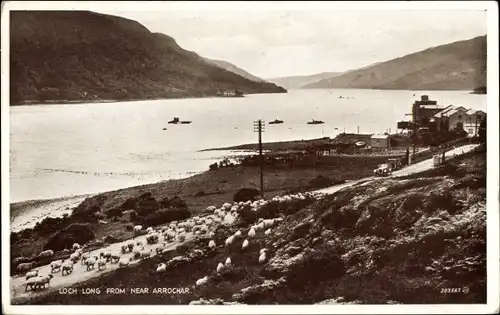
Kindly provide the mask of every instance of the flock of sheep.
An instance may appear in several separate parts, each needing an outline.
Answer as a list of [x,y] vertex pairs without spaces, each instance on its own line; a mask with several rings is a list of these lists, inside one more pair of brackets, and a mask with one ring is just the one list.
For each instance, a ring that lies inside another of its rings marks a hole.
[[[262,200],[242,202],[225,203],[219,208],[211,206],[206,209],[210,214],[202,216],[196,216],[183,221],[174,221],[166,225],[157,228],[149,227],[145,230],[147,234],[145,240],[148,245],[153,245],[147,250],[143,241],[135,238],[120,244],[120,251],[114,252],[107,250],[100,252],[99,256],[91,256],[90,252],[83,252],[83,247],[76,243],[72,247],[73,252],[67,260],[60,260],[52,261],[50,265],[50,274],[39,274],[39,269],[33,269],[33,263],[20,263],[16,269],[21,273],[26,272],[26,291],[30,290],[42,289],[49,285],[55,273],[61,272],[62,276],[72,273],[75,265],[79,262],[88,271],[95,269],[96,264],[98,270],[106,269],[107,263],[116,264],[120,267],[128,266],[133,260],[146,259],[156,254],[160,254],[167,250],[167,244],[175,241],[184,242],[188,233],[192,233],[194,238],[203,237],[209,239],[208,248],[214,248],[218,246],[213,239],[215,235],[215,229],[221,225],[231,225],[238,219],[240,211],[245,208],[255,211],[270,202],[284,203],[299,199],[305,199],[309,197],[322,198],[320,193],[298,193],[300,194],[275,197],[270,201]],[[229,249],[237,239],[244,239],[241,246],[244,251],[256,235],[269,235],[273,227],[284,219],[279,217],[272,219],[259,218],[257,224],[251,226],[246,236],[239,230],[225,240],[225,244]],[[219,263],[215,270],[219,273],[225,268],[231,265],[231,260],[229,256],[224,263]],[[263,263],[267,260],[266,253],[268,251],[264,248],[260,250],[258,259],[259,263]],[[39,254],[40,257],[52,257],[55,253],[51,250],[46,250]],[[156,273],[165,272],[167,267],[166,263],[162,263],[157,266]],[[133,228],[136,235],[144,234],[142,225],[138,225]],[[202,286],[209,280],[206,276],[196,281],[196,286]],[[123,255],[133,253],[128,259]]]

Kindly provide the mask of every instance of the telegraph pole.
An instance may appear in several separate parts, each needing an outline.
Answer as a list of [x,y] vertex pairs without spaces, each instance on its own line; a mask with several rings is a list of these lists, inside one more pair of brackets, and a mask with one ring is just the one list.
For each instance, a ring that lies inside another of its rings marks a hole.
[[258,132],[259,151],[260,159],[260,184],[261,198],[264,199],[264,191],[263,172],[263,168],[264,164],[262,150],[262,132],[264,132],[265,123],[263,120],[259,119],[260,120],[254,121],[254,132]]

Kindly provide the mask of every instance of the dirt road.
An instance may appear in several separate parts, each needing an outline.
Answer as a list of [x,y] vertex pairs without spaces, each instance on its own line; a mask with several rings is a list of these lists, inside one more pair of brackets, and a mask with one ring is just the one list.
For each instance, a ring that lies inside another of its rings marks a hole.
[[[392,173],[389,177],[395,177],[404,176],[428,170],[433,168],[433,158],[425,160],[396,171]],[[351,181],[346,183],[325,188],[316,191],[325,194],[332,194],[344,188],[353,186],[360,183],[373,180],[380,179],[380,177],[367,177],[359,180]],[[458,147],[446,152],[445,155],[446,158],[450,158],[454,156],[464,154],[471,151],[479,145],[477,144],[470,145],[466,145]]]
[[[11,303],[15,304],[18,300],[49,293],[65,287],[69,288],[75,284],[103,274],[119,268],[119,264],[107,262],[105,269],[99,271],[96,264],[93,270],[87,271],[86,266],[82,265],[79,260],[74,266],[73,272],[68,275],[62,276],[61,271],[54,273],[50,283],[49,287],[43,290],[31,291],[29,288],[26,293],[26,281],[24,276],[15,277],[11,277]],[[131,253],[121,254],[121,246],[123,242],[115,243],[103,248],[89,252],[91,256],[99,256],[101,252],[105,252],[109,251],[113,253],[120,253],[121,259],[128,259],[134,255]],[[156,254],[153,247],[157,245],[148,245],[146,241],[147,235],[142,235],[128,241],[142,241],[146,250],[153,249],[152,257]],[[40,274],[50,274],[51,270],[50,265],[45,265],[38,268]],[[174,250],[178,245],[183,244],[177,241],[167,244],[165,250]],[[193,237],[192,233],[186,233],[186,242],[190,241]],[[133,265],[141,260],[140,259],[131,261]],[[163,235],[160,239],[163,240]]]

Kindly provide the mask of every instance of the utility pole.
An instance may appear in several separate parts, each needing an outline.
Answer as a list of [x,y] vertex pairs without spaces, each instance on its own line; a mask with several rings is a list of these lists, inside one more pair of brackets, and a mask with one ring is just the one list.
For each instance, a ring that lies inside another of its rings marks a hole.
[[264,164],[262,150],[262,132],[264,132],[265,122],[260,119],[256,121],[254,121],[254,132],[258,132],[259,151],[260,159],[260,184],[261,198],[264,199],[264,191],[263,172],[263,168]]
[[412,156],[412,163],[415,163],[416,146],[417,132],[417,127],[416,118],[417,114],[415,109],[415,105],[413,105],[412,112],[411,114],[405,114],[405,116],[412,116],[412,127],[413,131],[412,138],[412,145],[413,149]]

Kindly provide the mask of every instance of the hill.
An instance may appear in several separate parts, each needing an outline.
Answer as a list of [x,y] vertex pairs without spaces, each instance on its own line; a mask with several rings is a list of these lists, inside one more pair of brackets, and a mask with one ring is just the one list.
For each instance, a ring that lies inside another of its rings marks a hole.
[[[133,266],[124,267],[79,284],[74,288],[99,288],[102,293],[108,288],[190,288],[189,293],[181,292],[167,295],[145,294],[97,294],[93,295],[49,293],[24,299],[14,304],[88,304],[103,305],[118,304],[222,304],[229,303],[262,304],[416,304],[486,303],[486,151],[468,153],[450,160],[440,167],[405,177],[383,178],[358,184],[322,198],[294,197],[271,201],[254,210],[242,205],[234,225],[214,225],[212,235],[206,234],[180,246],[174,251],[156,255]],[[254,237],[248,237],[249,245],[242,250],[242,244],[252,226],[258,224],[259,218],[268,219],[277,218],[266,233],[258,230]],[[239,229],[243,236],[235,239],[227,247],[224,241]],[[229,256],[232,264],[216,272],[217,263],[225,261]],[[155,272],[159,263],[166,263],[164,273]],[[207,276],[207,283],[194,286],[197,280]],[[263,260],[258,259],[262,248],[267,250]],[[208,248],[209,240],[215,240],[215,248]],[[450,288],[459,288],[466,291],[446,291]]]
[[322,72],[324,73],[312,74],[314,75],[294,76],[280,77],[267,79],[268,82],[271,82],[284,87],[288,89],[297,89],[302,87],[305,85],[316,82],[323,79],[332,78],[342,74],[341,72]]
[[240,68],[233,64],[226,61],[220,60],[210,59],[205,57],[204,59],[209,62],[214,64],[219,67],[228,71],[230,71],[250,80],[257,82],[265,82],[265,80],[253,75],[250,73]]
[[307,88],[349,88],[372,89],[439,90],[471,90],[486,86],[486,36],[481,36],[468,40],[460,41],[427,49],[422,51],[384,62],[362,69],[355,70],[335,77],[322,80],[303,86]]
[[245,93],[279,93],[287,91],[271,83],[255,82],[207,62],[195,53],[182,49],[171,36],[150,32],[147,28],[135,21],[119,17],[85,11],[13,11],[10,18],[11,52],[10,68],[11,104],[20,104],[32,102],[122,100],[215,96],[219,90],[239,90]]

